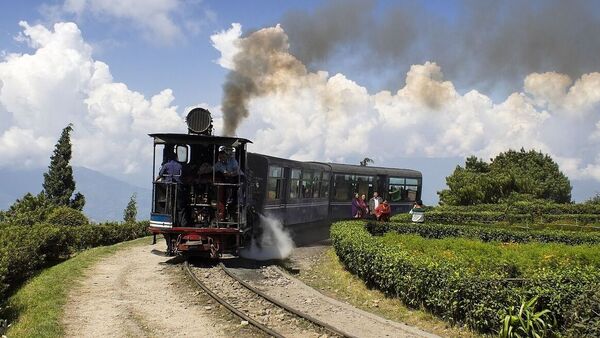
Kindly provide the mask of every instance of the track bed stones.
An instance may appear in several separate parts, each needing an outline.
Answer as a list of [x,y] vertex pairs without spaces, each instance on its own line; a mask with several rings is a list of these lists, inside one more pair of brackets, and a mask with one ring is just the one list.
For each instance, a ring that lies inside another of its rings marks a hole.
[[191,268],[191,272],[213,293],[234,308],[250,318],[251,319],[242,320],[241,323],[248,321],[254,325],[253,320],[273,331],[275,336],[292,337],[329,337],[344,336],[343,334],[337,335],[328,331],[324,328],[305,319],[275,304],[243,286],[238,280],[227,274],[225,270],[217,265],[211,265],[201,264]]
[[[335,328],[341,329],[347,336],[364,337],[437,337],[437,336],[410,326],[383,318],[326,296],[308,286],[276,266],[270,265],[251,270],[239,268],[229,269],[240,276],[252,286],[269,296],[302,312],[306,313]],[[318,248],[297,248],[291,259],[300,266],[307,266],[315,262],[317,257],[324,252],[328,247]]]

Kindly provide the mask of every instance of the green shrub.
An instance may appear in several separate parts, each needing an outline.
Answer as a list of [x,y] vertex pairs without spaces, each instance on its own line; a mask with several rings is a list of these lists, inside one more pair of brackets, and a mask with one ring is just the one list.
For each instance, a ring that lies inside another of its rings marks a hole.
[[79,226],[88,224],[89,222],[87,218],[81,211],[65,206],[61,206],[56,208],[49,214],[48,219],[48,223],[56,225],[69,226]]
[[366,225],[367,230],[374,235],[381,235],[391,231],[401,234],[417,234],[426,238],[434,238],[439,239],[449,237],[462,237],[476,239],[486,242],[494,241],[510,243],[524,243],[533,241],[547,243],[561,243],[570,245],[593,244],[600,244],[600,233],[595,232],[589,233],[572,231],[552,230],[544,229],[538,230],[517,228],[513,227],[506,227],[479,225],[458,225],[436,224],[429,223],[417,224],[409,222],[398,222],[390,223],[369,221]]
[[536,311],[536,304],[539,297],[535,297],[528,301],[523,301],[521,305],[518,309],[512,306],[508,309],[508,313],[503,316],[502,322],[502,327],[499,333],[500,338],[540,337],[555,336],[553,329],[556,325],[556,321],[552,316],[551,312],[547,309]]
[[567,336],[574,337],[600,337],[600,285],[595,285],[587,289],[573,299],[571,306],[566,316],[566,321],[569,328],[566,333]]
[[[436,208],[425,213],[426,222],[445,224],[491,224],[518,225],[537,226],[561,228],[570,228],[586,230],[600,230],[600,214],[585,214],[581,213],[571,214],[540,214],[532,213],[526,214],[510,213],[499,211],[466,211],[464,207],[460,209],[456,208]],[[410,215],[404,214],[397,214],[392,217],[392,221],[410,221]]]
[[37,223],[45,222],[49,214],[55,207],[47,198],[43,192],[35,196],[30,193],[26,193],[21,199],[17,199],[14,204],[10,206],[9,210],[6,211],[2,217],[2,222],[8,223],[16,225],[31,226]]
[[548,309],[555,315],[559,330],[563,331],[576,323],[567,323],[566,317],[571,308],[573,299],[584,291],[598,285],[600,278],[600,246],[573,246],[535,243],[519,244],[487,243],[463,238],[427,239],[414,235],[389,234],[381,237],[371,236],[360,221],[335,222],[331,230],[331,237],[336,253],[347,269],[360,277],[369,285],[375,287],[413,307],[422,307],[450,322],[465,324],[470,327],[485,332],[490,332],[498,327],[498,319],[509,306],[519,306],[521,297],[528,299],[538,295],[540,308]]
[[30,227],[7,225],[0,227],[0,304],[5,299],[9,292],[43,268],[67,257],[74,252],[97,246],[114,244],[120,242],[130,240],[148,235],[148,222],[139,222],[135,223],[108,223],[96,225],[87,224],[73,227],[49,224],[37,224]]

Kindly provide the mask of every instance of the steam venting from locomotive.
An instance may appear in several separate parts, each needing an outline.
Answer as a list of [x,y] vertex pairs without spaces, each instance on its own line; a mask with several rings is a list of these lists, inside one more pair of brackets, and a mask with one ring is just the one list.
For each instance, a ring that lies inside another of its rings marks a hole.
[[295,245],[289,233],[283,228],[283,224],[278,220],[266,216],[260,215],[260,225],[262,232],[260,238],[251,242],[250,246],[242,250],[240,254],[243,257],[258,260],[283,259],[289,256],[295,248]]

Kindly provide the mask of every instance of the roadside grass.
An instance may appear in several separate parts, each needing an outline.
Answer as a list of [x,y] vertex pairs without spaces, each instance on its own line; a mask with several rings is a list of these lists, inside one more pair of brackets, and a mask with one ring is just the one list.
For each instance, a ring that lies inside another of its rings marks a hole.
[[343,301],[363,310],[367,311],[397,322],[401,322],[444,337],[486,337],[464,327],[453,326],[441,320],[434,315],[421,310],[406,307],[400,300],[386,297],[382,292],[367,287],[363,281],[344,269],[333,248],[329,248],[309,270],[302,270],[299,278],[308,285],[333,298]]
[[7,311],[10,316],[11,326],[6,334],[9,337],[64,337],[64,331],[61,321],[67,299],[68,293],[76,280],[82,277],[86,269],[103,258],[121,250],[140,245],[149,244],[151,237],[144,237],[138,239],[109,246],[93,248],[76,254],[64,262],[44,270],[21,287],[14,295],[9,298]]

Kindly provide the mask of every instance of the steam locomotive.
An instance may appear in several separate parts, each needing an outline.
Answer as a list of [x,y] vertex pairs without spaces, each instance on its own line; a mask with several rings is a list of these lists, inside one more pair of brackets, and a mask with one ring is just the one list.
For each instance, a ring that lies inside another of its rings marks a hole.
[[[259,214],[275,218],[294,233],[299,231],[311,224],[328,224],[331,220],[351,218],[351,200],[355,193],[364,194],[370,197],[376,191],[389,202],[393,213],[406,212],[411,208],[413,202],[421,198],[422,174],[414,170],[315,162],[301,162],[248,152],[247,147],[251,140],[235,137],[212,136],[212,119],[209,111],[202,108],[194,108],[187,115],[188,134],[150,134],[154,142],[152,206],[149,230],[154,234],[162,234],[166,241],[168,254],[206,254],[214,258],[226,253],[237,255],[240,249],[249,243],[260,231]],[[176,162],[171,171],[163,170],[169,160]]]

